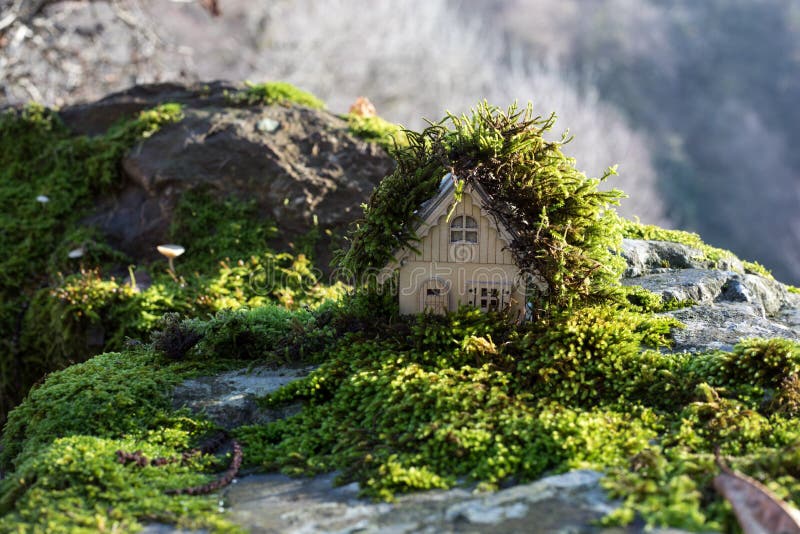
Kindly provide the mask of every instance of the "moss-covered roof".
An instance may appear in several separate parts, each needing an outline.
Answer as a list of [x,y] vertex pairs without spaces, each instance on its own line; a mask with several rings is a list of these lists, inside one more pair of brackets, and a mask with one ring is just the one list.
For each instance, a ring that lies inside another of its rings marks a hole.
[[521,110],[514,105],[505,110],[483,103],[474,109],[471,116],[457,117],[451,114],[420,132],[406,132],[408,146],[395,148],[394,155],[398,163],[396,170],[382,181],[365,208],[364,217],[350,233],[351,246],[338,257],[339,266],[353,273],[380,269],[387,264],[396,249],[412,246],[418,241],[416,228],[426,212],[446,190],[442,188],[444,176],[451,174],[455,198],[458,202],[466,184],[481,190],[487,201],[487,212],[514,235],[509,247],[518,266],[525,272],[544,282],[549,292],[537,296],[543,305],[566,305],[575,300],[591,300],[617,284],[621,261],[612,251],[618,247],[620,235],[616,213],[607,208],[623,196],[620,191],[599,191],[597,185],[615,172],[611,168],[600,178],[587,178],[560,149],[567,140],[547,141],[545,135],[555,124],[555,114],[545,118],[534,115],[531,104]]

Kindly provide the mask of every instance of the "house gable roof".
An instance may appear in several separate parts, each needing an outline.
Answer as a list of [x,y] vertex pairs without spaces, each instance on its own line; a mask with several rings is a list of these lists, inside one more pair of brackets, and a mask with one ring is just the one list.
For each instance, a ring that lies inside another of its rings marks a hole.
[[[438,193],[433,197],[422,204],[416,212],[418,219],[415,229],[418,238],[422,240],[434,226],[438,225],[440,217],[447,214],[455,200],[455,184],[452,176],[449,172],[441,180]],[[508,248],[513,241],[513,232],[485,208],[489,203],[489,196],[478,183],[465,185],[464,194],[470,194],[480,207],[481,214],[486,217],[491,228],[497,231],[499,236],[503,243],[504,247]],[[405,249],[395,251],[394,258],[398,263]]]

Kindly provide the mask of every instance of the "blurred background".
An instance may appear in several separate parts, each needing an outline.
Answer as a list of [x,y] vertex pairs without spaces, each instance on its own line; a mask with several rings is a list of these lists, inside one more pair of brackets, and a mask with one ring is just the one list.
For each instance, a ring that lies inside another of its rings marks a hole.
[[619,175],[610,183],[630,194],[621,211],[647,222],[699,232],[707,242],[765,264],[781,281],[800,284],[800,151],[794,148],[800,133],[800,1],[787,0],[275,0],[260,2],[240,0],[122,0],[106,1],[0,0],[0,106],[35,100],[55,107],[94,99],[135,84],[161,81],[286,80],[325,99],[331,112],[344,113],[358,96],[368,96],[383,117],[415,130],[449,112],[462,113],[484,98],[496,105],[532,101],[539,114],[558,114],[555,137],[567,129],[576,136],[564,149],[588,175],[597,176],[608,166],[619,163]]

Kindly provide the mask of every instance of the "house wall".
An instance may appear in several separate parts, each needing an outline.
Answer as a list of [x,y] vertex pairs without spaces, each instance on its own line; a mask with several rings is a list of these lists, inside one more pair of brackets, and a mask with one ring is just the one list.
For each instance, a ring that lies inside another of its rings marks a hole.
[[466,192],[452,215],[471,215],[478,223],[478,244],[450,243],[450,225],[447,219],[447,211],[438,217],[435,222],[417,229],[422,240],[416,245],[417,251],[405,250],[400,263],[398,283],[400,312],[404,314],[418,313],[424,310],[424,293],[427,281],[440,280],[447,288],[447,309],[456,310],[460,305],[479,304],[480,292],[485,288],[498,290],[502,295],[503,307],[510,304],[513,310],[523,314],[525,302],[524,288],[512,256],[503,237],[486,215],[481,214],[479,199]]
[[512,310],[523,315],[525,300],[524,289],[518,281],[519,269],[515,266],[452,262],[428,262],[408,261],[399,268],[398,287],[400,313],[405,314],[420,313],[424,308],[424,297],[421,293],[429,279],[443,281],[447,289],[447,309],[455,311],[459,306],[476,304],[470,290],[479,290],[483,288],[495,288],[503,292],[503,307],[510,305]]

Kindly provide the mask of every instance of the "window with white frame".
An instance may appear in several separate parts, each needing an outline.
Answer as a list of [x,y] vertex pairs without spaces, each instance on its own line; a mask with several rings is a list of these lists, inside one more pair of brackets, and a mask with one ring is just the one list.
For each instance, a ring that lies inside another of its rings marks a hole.
[[478,223],[474,218],[464,215],[458,215],[453,218],[450,225],[450,243],[478,243]]

